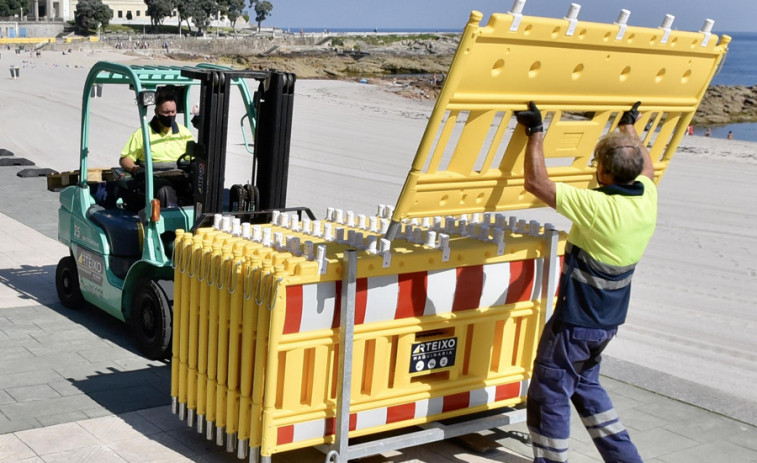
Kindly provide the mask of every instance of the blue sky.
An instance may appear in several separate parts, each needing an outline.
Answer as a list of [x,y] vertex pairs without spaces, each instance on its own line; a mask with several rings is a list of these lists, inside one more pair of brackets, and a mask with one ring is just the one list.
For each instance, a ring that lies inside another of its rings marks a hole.
[[[274,6],[271,16],[262,25],[296,29],[300,27],[319,28],[356,28],[461,29],[466,23],[471,10],[478,10],[484,13],[484,24],[492,12],[508,12],[513,4],[513,0],[281,0],[269,0]],[[631,11],[629,25],[655,27],[660,25],[666,13],[676,16],[674,29],[699,31],[707,17],[715,20],[714,32],[757,32],[757,1],[753,0],[588,0],[576,0],[582,7],[578,19],[596,22],[615,22],[622,7]],[[572,2],[567,0],[528,0],[523,14],[535,16],[564,17]]]

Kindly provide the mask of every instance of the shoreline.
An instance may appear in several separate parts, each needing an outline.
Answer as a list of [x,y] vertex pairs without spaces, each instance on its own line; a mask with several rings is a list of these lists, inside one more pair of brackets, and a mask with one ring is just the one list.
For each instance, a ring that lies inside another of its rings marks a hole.
[[[459,41],[459,34],[439,33],[422,33],[404,37],[400,33],[377,33],[333,34],[318,33],[251,36],[220,40],[197,38],[180,38],[168,35],[151,36],[105,36],[102,41],[66,44],[60,43],[50,44],[41,50],[41,55],[89,53],[111,53],[149,62],[182,63],[213,62],[239,68],[268,70],[273,69],[294,73],[298,79],[324,79],[368,83],[386,86],[388,90],[408,98],[435,100],[441,87],[440,82],[449,68]],[[704,128],[744,123],[748,124],[757,123],[757,85],[711,85],[706,92],[692,122],[695,127]],[[21,57],[33,62],[39,58],[23,51]],[[0,53],[13,56],[4,46]],[[757,141],[757,128],[753,137]]]

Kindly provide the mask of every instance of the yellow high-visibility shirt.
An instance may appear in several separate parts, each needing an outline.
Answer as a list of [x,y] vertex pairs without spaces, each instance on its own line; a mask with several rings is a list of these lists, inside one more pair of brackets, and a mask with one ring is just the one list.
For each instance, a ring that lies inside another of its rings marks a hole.
[[[186,146],[188,141],[195,140],[192,134],[185,126],[174,122],[174,127],[166,133],[154,129],[159,126],[154,119],[149,125],[150,129],[149,137],[153,163],[173,162],[186,152]],[[139,161],[143,162],[145,157],[142,130],[140,127],[131,136],[124,147],[121,153],[121,157],[128,157],[135,162]]]
[[571,220],[573,224],[567,240],[582,249],[599,262],[616,266],[624,266],[638,263],[655,229],[657,212],[657,189],[653,181],[644,175],[640,175],[635,180],[643,185],[643,195],[608,194],[601,191],[574,187],[566,184],[556,183],[556,211]]

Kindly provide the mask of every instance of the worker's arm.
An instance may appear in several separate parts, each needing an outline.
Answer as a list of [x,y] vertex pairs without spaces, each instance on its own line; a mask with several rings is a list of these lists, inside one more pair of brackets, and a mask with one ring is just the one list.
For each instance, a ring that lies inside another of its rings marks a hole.
[[549,177],[547,172],[543,149],[543,128],[541,115],[534,102],[530,102],[528,111],[522,111],[515,114],[519,123],[525,126],[528,139],[526,149],[524,167],[524,187],[529,192],[552,208],[556,207],[556,185]]
[[132,159],[127,156],[124,156],[120,158],[119,163],[122,168],[126,171],[132,174],[134,174],[139,167]]
[[636,141],[641,151],[644,161],[642,170],[642,174],[654,180],[654,169],[649,151],[640,138],[634,126],[635,123],[639,116],[638,107],[641,102],[636,102],[631,110],[624,112],[618,124],[619,131]]

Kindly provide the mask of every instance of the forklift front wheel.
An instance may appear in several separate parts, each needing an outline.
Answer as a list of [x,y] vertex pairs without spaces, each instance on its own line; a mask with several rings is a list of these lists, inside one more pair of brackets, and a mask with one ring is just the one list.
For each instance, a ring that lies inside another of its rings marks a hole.
[[71,256],[66,256],[60,260],[56,268],[56,272],[55,281],[57,294],[62,304],[68,308],[77,308],[83,305],[84,299],[79,284],[77,268],[75,259]]
[[137,346],[146,357],[152,360],[160,360],[165,358],[169,355],[171,350],[172,320],[171,309],[167,299],[158,285],[155,281],[149,281],[145,284],[139,285],[133,298],[130,319]]

